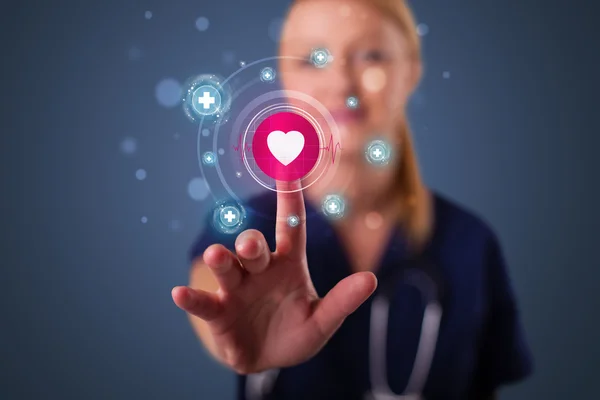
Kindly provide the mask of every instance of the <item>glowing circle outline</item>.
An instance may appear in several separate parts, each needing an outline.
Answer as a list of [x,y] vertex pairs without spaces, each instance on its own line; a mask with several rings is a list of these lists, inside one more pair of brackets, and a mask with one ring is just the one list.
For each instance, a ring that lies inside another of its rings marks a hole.
[[[222,109],[222,97],[219,89],[209,84],[204,84],[192,90],[191,99],[192,100],[191,105],[194,111],[198,115],[207,116],[211,116],[219,113]],[[207,112],[198,109],[195,103],[194,98],[201,98],[196,93],[204,88],[209,88],[215,91],[215,104],[214,110]]]
[[[333,138],[341,139],[337,125],[329,111],[319,102],[313,98],[300,92],[296,92],[287,90],[278,90],[273,92],[291,93],[296,93],[300,99],[315,107],[324,118],[331,129]],[[233,72],[221,82],[219,80],[219,86],[224,87],[235,77],[242,72],[255,65],[269,61],[287,59],[292,60],[305,61],[306,59],[302,57],[286,56],[272,56],[256,60],[247,64]],[[208,116],[201,115],[199,119],[198,133],[196,139],[196,151],[198,164],[201,174],[205,176],[201,153],[202,155],[201,142],[202,137],[201,132],[203,128],[205,120],[212,121]],[[228,194],[239,203],[241,202],[238,196],[234,193],[225,179],[221,170],[219,162],[217,162],[214,167],[220,180]],[[219,127],[217,122],[212,136],[213,142],[213,148],[217,149],[217,142]],[[219,79],[214,74],[202,74],[195,77],[194,81],[200,77],[210,77],[215,80]],[[206,180],[209,193],[215,201],[219,199],[218,198]],[[241,89],[231,95],[228,101],[228,105],[234,101]],[[253,101],[252,103],[268,95],[274,93],[269,91]],[[261,81],[257,78],[243,87],[249,87],[253,82]],[[348,185],[351,179],[348,179]]]

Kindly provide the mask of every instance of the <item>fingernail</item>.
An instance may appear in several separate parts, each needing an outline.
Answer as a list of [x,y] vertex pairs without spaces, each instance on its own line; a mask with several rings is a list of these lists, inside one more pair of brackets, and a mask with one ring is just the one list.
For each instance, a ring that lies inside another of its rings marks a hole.
[[251,246],[252,251],[251,252],[251,256],[252,258],[256,258],[259,257],[262,252],[262,242],[257,240],[252,240],[253,244]]
[[257,258],[261,254],[262,248],[262,242],[249,238],[241,241],[241,242],[236,250],[239,252],[244,253],[244,256],[251,259]]

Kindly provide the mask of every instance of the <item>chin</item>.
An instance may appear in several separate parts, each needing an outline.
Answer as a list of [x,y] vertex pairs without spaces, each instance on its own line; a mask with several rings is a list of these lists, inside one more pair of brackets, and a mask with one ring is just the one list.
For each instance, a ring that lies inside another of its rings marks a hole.
[[361,142],[360,143],[355,140],[349,140],[345,141],[342,141],[341,144],[342,153],[346,156],[352,156],[352,157],[364,154],[365,144]]
[[357,149],[361,148],[365,145],[367,140],[366,129],[356,124],[350,125],[338,125],[339,135],[340,133],[341,144],[343,148],[352,149]]

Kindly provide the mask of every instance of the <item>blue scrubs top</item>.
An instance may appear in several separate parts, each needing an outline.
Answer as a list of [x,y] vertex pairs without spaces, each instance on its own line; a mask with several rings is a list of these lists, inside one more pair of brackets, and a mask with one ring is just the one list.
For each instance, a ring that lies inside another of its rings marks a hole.
[[[435,353],[423,393],[425,399],[482,399],[493,393],[500,385],[523,379],[532,372],[532,358],[524,337],[515,297],[496,235],[482,220],[438,193],[434,193],[435,228],[426,252],[441,279],[443,314]],[[370,388],[369,367],[369,341],[371,297],[347,318],[331,339],[317,355],[303,363],[280,371],[269,399],[361,399]],[[396,230],[390,239],[379,267],[374,271],[379,281],[377,292],[390,283],[394,289],[389,311],[387,345],[387,378],[390,388],[397,394],[403,393],[410,375],[419,339],[424,306],[419,293],[401,282],[396,283],[389,277],[405,264],[407,253],[400,230]],[[318,294],[322,297],[341,280],[352,273],[348,257],[328,220],[306,201],[307,219],[307,257],[310,274]],[[273,192],[254,198],[244,205],[248,214],[247,228],[257,229],[264,234],[271,249],[275,249],[276,196]],[[219,234],[210,223],[191,249],[191,259],[201,255],[209,245],[218,242],[233,250],[236,235]],[[245,376],[238,376],[238,399],[245,400]]]

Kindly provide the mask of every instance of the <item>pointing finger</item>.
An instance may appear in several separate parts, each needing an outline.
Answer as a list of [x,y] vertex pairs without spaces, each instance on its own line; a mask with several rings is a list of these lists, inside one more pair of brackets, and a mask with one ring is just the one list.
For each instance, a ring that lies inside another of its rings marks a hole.
[[291,182],[277,181],[277,200],[276,245],[277,253],[298,259],[304,258],[306,250],[306,213],[303,194],[301,188],[301,180]]

